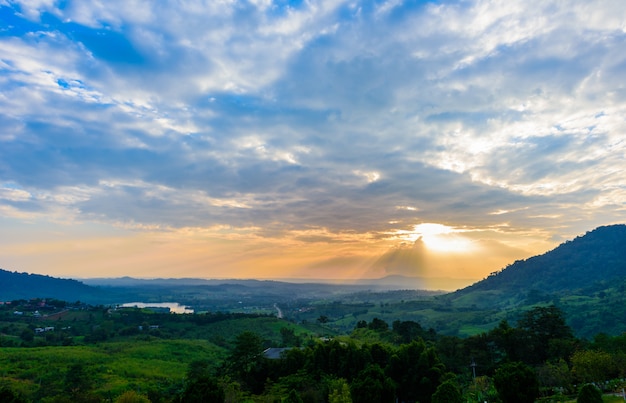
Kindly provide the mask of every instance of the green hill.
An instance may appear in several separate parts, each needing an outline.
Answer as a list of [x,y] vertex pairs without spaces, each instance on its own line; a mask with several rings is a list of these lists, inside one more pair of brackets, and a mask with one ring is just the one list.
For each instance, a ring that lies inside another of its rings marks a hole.
[[491,275],[487,278],[459,292],[461,294],[479,290],[497,290],[511,292],[527,292],[532,289],[540,292],[547,293],[584,289],[597,284],[622,279],[626,276],[626,225],[613,225],[600,227],[570,241],[565,242],[555,249],[542,255],[515,262],[504,269]]
[[626,314],[626,225],[612,225],[598,228],[563,244],[544,254],[516,262],[482,280],[468,287],[442,297],[443,301],[456,310],[481,311],[492,320],[476,323],[472,320],[463,321],[463,327],[483,330],[495,326],[500,319],[514,319],[523,311],[539,305],[555,304],[565,312],[569,323],[579,337],[590,337],[599,333],[618,335],[626,331],[626,324],[623,320]]
[[12,272],[0,269],[0,301],[7,301],[23,299],[40,298],[53,298],[68,301],[81,301],[91,303],[100,303],[111,298],[108,292],[101,289],[87,285],[79,281],[71,279],[63,279],[43,275],[24,273]]

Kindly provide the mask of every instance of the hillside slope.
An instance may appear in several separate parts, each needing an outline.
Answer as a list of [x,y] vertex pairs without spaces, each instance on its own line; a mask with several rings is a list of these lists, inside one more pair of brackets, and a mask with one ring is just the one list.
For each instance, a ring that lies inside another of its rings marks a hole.
[[548,293],[587,288],[601,282],[605,282],[626,277],[626,225],[614,225],[600,227],[570,241],[565,242],[553,250],[541,255],[515,262],[502,270],[475,284],[459,292],[465,293],[477,290],[497,290],[515,292],[533,290]]
[[520,313],[535,306],[554,304],[565,312],[568,323],[579,337],[592,337],[600,332],[615,335],[626,332],[626,324],[623,320],[626,314],[626,225],[612,225],[598,228],[563,244],[544,254],[516,262],[483,280],[463,289],[440,298],[458,313],[463,311],[482,312],[483,320],[458,318],[463,328],[488,329],[494,327],[500,319],[506,319],[515,323]]
[[67,301],[79,301],[93,303],[100,303],[105,298],[106,294],[103,290],[89,286],[76,280],[55,278],[53,277],[35,274],[12,272],[0,269],[0,301],[8,301],[20,299],[43,298],[54,298]]

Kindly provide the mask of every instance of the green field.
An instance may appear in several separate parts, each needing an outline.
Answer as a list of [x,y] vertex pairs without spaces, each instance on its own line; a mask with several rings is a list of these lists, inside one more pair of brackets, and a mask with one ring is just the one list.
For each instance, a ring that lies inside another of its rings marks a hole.
[[85,381],[93,382],[95,393],[104,398],[118,395],[127,390],[138,390],[146,393],[151,390],[182,387],[186,371],[191,361],[200,359],[220,362],[225,355],[225,350],[203,340],[152,340],[101,343],[97,345],[79,346],[19,348],[0,348],[0,364],[2,381],[28,398],[35,400],[44,393],[48,395],[53,391],[62,392],[68,369],[72,366],[81,365]]

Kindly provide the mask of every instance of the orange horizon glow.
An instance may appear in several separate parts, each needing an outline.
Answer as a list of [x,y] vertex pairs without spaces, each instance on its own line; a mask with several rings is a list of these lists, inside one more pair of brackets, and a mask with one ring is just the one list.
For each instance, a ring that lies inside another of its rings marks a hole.
[[494,231],[460,229],[437,223],[416,224],[411,231],[396,231],[383,238],[367,234],[333,234],[323,229],[306,231],[307,236],[321,241],[301,241],[302,232],[295,232],[272,238],[259,237],[253,229],[215,228],[211,229],[191,228],[162,231],[121,231],[121,234],[96,236],[72,233],[68,227],[66,233],[45,235],[40,233],[37,238],[6,240],[0,247],[0,255],[5,256],[2,269],[74,278],[106,277],[171,278],[187,277],[211,279],[236,278],[318,280],[342,281],[378,278],[397,274],[411,277],[465,279],[469,283],[478,280],[516,260],[544,252],[554,246],[533,234],[535,243],[533,249],[522,249],[504,235]]

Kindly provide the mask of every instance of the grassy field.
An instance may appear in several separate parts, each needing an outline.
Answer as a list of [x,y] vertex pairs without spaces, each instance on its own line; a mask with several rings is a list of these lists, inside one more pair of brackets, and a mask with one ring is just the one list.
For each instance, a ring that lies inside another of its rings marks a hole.
[[24,348],[0,348],[0,376],[11,387],[30,399],[36,400],[41,388],[45,388],[47,394],[51,390],[61,390],[66,374],[71,366],[79,365],[83,367],[85,380],[92,383],[95,393],[105,398],[117,396],[127,390],[138,390],[146,393],[150,390],[176,387],[181,385],[190,362],[201,359],[220,363],[226,353],[223,349],[203,340],[169,340],[147,339],[140,341],[112,342],[86,346],[46,347]]

